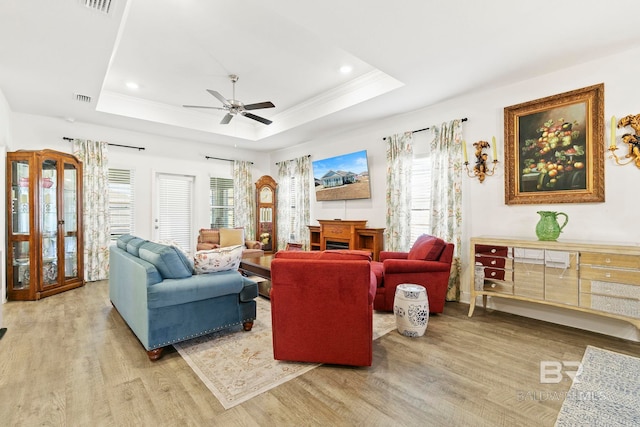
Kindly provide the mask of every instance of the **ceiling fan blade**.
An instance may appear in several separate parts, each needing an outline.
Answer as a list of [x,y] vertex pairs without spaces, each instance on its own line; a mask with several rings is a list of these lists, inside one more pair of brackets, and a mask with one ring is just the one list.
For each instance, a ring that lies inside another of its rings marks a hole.
[[191,108],[210,109],[221,110],[225,111],[227,109],[220,107],[205,106],[189,105],[183,105],[183,107],[187,108]]
[[207,92],[208,92],[219,100],[226,106],[231,106],[231,105],[224,96],[223,96],[218,92],[213,90],[207,89],[206,88]]
[[229,113],[227,113],[223,118],[220,123],[221,124],[228,124],[230,122],[233,117],[233,115]]
[[252,104],[244,105],[244,109],[247,110],[251,110],[269,108],[273,108],[276,106],[271,102],[267,101],[267,102],[256,103]]
[[264,124],[268,125],[272,123],[272,121],[259,116],[255,115],[251,113],[243,112],[242,114],[246,117],[260,122]]

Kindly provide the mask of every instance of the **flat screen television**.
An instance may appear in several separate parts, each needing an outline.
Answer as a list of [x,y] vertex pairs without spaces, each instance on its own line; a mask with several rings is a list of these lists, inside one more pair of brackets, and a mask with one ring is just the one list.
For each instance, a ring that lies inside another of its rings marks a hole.
[[315,161],[312,162],[313,173],[315,185],[316,201],[324,201],[358,199],[366,199],[371,198],[368,164],[366,150],[360,151]]

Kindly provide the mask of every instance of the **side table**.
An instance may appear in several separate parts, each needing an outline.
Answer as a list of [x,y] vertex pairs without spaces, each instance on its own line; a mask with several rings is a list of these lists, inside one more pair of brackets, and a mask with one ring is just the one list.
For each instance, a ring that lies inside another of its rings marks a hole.
[[427,327],[429,316],[429,308],[427,294],[425,287],[415,284],[399,284],[396,289],[394,300],[394,312],[396,319],[396,324],[399,334],[409,337],[419,337],[424,335]]

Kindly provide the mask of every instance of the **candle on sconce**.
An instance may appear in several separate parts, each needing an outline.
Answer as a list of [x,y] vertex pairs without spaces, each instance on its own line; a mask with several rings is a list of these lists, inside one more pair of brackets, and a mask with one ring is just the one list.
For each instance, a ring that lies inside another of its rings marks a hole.
[[612,116],[611,121],[611,131],[610,148],[615,150],[616,146],[616,120],[615,116]]
[[467,154],[466,141],[463,140],[462,143],[463,148],[464,162],[467,163],[468,163],[468,158]]
[[497,152],[496,139],[494,135],[492,138],[493,160],[493,161],[497,161]]

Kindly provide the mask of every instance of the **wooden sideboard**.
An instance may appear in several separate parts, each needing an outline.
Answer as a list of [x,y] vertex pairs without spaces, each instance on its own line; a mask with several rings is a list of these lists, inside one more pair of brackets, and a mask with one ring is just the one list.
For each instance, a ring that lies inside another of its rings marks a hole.
[[379,254],[384,248],[383,240],[384,228],[370,228],[366,227],[366,220],[318,220],[320,226],[308,226],[310,234],[310,249],[315,250],[338,249],[363,250],[371,252],[373,260],[379,261]]
[[488,297],[508,298],[550,305],[609,317],[627,321],[640,329],[640,245],[626,245],[596,244],[591,242],[569,241],[564,242],[486,237],[471,238],[471,260],[477,267],[471,269],[471,294],[469,316],[472,316],[478,295],[483,297],[483,304],[486,308]]

